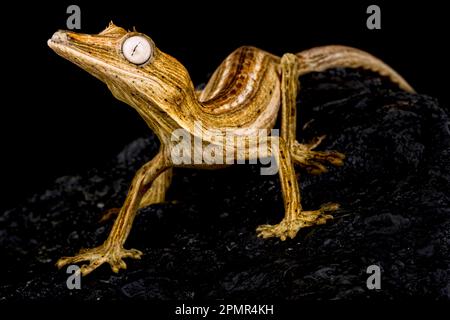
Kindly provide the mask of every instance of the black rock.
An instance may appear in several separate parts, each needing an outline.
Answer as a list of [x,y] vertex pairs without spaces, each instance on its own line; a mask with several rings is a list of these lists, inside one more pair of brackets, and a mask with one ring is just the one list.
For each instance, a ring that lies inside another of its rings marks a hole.
[[[298,100],[298,138],[306,142],[318,135],[327,135],[319,150],[335,149],[346,154],[345,165],[320,176],[311,176],[299,169],[303,204],[306,209],[314,209],[327,202],[338,202],[343,207],[327,225],[301,230],[295,239],[283,242],[274,239],[264,240],[256,238],[255,229],[259,224],[279,222],[283,214],[282,198],[277,176],[261,176],[257,165],[240,165],[217,171],[177,170],[166,202],[143,209],[136,220],[126,247],[144,251],[142,260],[127,260],[128,270],[115,274],[105,265],[82,279],[82,290],[68,290],[66,286],[67,275],[64,270],[58,271],[54,265],[59,256],[76,254],[80,248],[98,246],[106,237],[112,224],[100,225],[98,220],[104,209],[121,206],[134,172],[157,152],[158,143],[153,135],[133,141],[108,165],[79,175],[59,178],[47,191],[34,195],[23,204],[0,215],[0,247],[1,265],[0,300],[18,300],[201,299],[243,298],[324,299],[392,299],[412,297],[425,297],[448,300],[450,296],[450,138],[448,111],[433,98],[403,92],[387,81],[371,73],[356,70],[337,69],[322,73],[314,73],[301,78],[302,90]],[[366,268],[377,264],[381,269],[381,290],[368,290]]]

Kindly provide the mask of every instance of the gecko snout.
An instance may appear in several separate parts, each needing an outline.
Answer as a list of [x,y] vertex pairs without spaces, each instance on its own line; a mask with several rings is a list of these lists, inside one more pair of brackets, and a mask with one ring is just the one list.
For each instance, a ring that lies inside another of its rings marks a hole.
[[64,31],[60,30],[58,30],[58,31],[54,33],[50,39],[48,41],[49,46],[51,46],[51,43],[63,43],[67,41],[67,35]]

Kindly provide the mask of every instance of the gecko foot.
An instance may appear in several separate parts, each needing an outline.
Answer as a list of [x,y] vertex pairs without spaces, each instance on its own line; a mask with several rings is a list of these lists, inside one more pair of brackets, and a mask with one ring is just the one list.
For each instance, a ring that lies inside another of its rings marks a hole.
[[324,173],[328,171],[325,165],[342,166],[345,155],[339,152],[335,151],[314,151],[313,149],[317,147],[321,142],[325,136],[323,136],[318,138],[313,142],[309,144],[300,144],[296,140],[292,147],[292,155],[295,163],[303,167],[311,174],[319,174]]
[[321,224],[325,224],[329,220],[333,218],[333,216],[327,213],[331,211],[335,211],[339,208],[339,204],[329,203],[322,206],[319,210],[309,211],[302,211],[296,218],[292,219],[288,219],[284,218],[279,224],[273,225],[262,225],[257,227],[257,236],[263,238],[278,237],[283,241],[287,239],[288,237],[292,239],[297,235],[298,231],[302,228],[308,227]]
[[81,272],[83,276],[88,274],[104,263],[109,263],[113,272],[117,273],[121,269],[127,269],[126,263],[122,259],[127,258],[140,259],[142,254],[141,251],[134,249],[125,249],[122,247],[102,244],[104,245],[90,249],[82,249],[78,255],[71,257],[62,257],[57,261],[56,265],[59,269],[66,265],[78,263],[82,261],[89,261],[90,263],[81,266]]

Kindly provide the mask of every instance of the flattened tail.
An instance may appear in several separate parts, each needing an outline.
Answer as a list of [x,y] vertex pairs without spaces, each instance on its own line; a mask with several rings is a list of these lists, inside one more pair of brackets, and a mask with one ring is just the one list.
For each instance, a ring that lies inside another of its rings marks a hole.
[[397,84],[400,88],[408,92],[414,93],[415,91],[409,83],[404,78],[388,65],[379,59],[364,51],[350,47],[338,45],[317,47],[297,53],[296,55],[300,60],[300,75],[301,75],[311,72],[317,72],[324,71],[331,68],[361,68],[366,69],[387,77],[393,82]]

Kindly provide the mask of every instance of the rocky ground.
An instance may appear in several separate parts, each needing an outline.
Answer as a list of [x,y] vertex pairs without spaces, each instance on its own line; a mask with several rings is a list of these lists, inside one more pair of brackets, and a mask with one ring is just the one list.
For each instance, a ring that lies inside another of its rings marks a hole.
[[[448,111],[434,99],[426,96],[404,93],[383,79],[367,72],[337,69],[322,73],[311,74],[301,78],[302,90],[299,100],[299,135],[305,142],[318,135],[328,135],[319,149],[335,149],[347,154],[345,165],[320,176],[312,176],[299,169],[304,208],[313,210],[326,202],[339,202],[342,208],[328,224],[301,231],[295,239],[283,242],[275,239],[263,240],[256,237],[255,230],[258,225],[278,222],[283,215],[282,199],[277,176],[261,176],[257,165],[241,165],[218,171],[176,170],[167,203],[154,205],[142,210],[136,220],[126,247],[144,251],[142,260],[127,260],[128,270],[113,274],[108,266],[103,266],[82,280],[82,290],[67,290],[65,270],[56,270],[55,262],[61,255],[74,255],[80,248],[97,246],[106,238],[111,225],[97,222],[105,208],[121,206],[134,172],[157,152],[158,143],[152,134],[132,142],[114,159],[103,167],[73,176],[60,177],[45,191],[36,194],[20,205],[0,214],[0,300],[59,300],[242,299],[267,298],[295,300],[364,299],[382,300],[412,298],[450,299],[450,136]],[[368,290],[366,267],[375,264],[381,266],[381,290]]]

